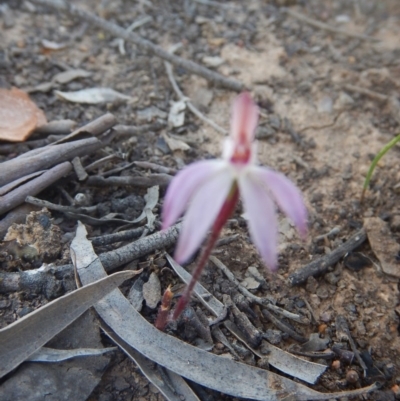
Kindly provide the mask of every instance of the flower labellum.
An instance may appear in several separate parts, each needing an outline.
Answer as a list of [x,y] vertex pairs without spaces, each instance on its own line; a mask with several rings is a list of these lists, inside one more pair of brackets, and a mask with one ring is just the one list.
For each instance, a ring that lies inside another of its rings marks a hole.
[[292,220],[303,238],[307,234],[307,212],[299,189],[284,175],[269,168],[258,166],[256,162],[257,145],[254,138],[258,120],[259,109],[249,94],[245,92],[236,97],[233,104],[230,135],[224,142],[222,159],[195,162],[178,173],[171,183],[166,194],[162,215],[164,229],[172,225],[186,211],[174,258],[179,263],[184,263],[200,246],[209,230],[214,231],[218,230],[217,236],[234,209],[239,194],[242,200],[247,217],[251,237],[267,267],[272,270],[277,270],[277,249],[278,227],[275,204]]

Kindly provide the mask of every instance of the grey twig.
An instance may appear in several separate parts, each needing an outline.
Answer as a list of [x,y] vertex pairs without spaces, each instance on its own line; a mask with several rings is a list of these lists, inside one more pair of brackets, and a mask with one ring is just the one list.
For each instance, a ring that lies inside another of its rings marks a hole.
[[355,343],[351,335],[346,318],[342,315],[338,315],[336,318],[336,334],[339,340],[341,341],[344,339],[348,341],[353,352],[358,362],[364,371],[364,376],[366,376],[367,367],[365,363],[361,357],[359,352],[356,347]]
[[111,234],[90,238],[89,238],[93,245],[94,246],[102,246],[107,245],[118,242],[126,241],[138,238],[143,234],[145,227],[141,227],[133,229],[122,231]]
[[83,166],[79,157],[75,157],[71,162],[74,168],[75,173],[77,176],[79,181],[83,181],[87,179],[88,177],[88,175]]
[[18,187],[1,198],[0,211],[0,215],[23,203],[28,195],[35,195],[37,194],[67,174],[72,170],[72,166],[70,162],[64,162],[53,167],[37,177]]
[[155,173],[174,175],[177,173],[177,170],[173,168],[163,166],[155,163],[144,161],[137,161],[133,163],[138,167],[139,167],[143,169],[147,169],[157,172]]
[[70,134],[55,142],[50,145],[55,145],[61,143],[67,142],[74,138],[78,135],[88,133],[94,136],[97,136],[105,132],[110,129],[116,124],[116,120],[115,116],[110,113],[104,115],[77,129]]
[[149,41],[142,38],[133,32],[127,32],[127,30],[120,27],[97,16],[72,5],[61,0],[32,0],[34,3],[51,7],[60,10],[65,11],[74,16],[76,16],[108,32],[117,37],[122,38],[137,45],[148,52],[190,72],[201,76],[219,86],[238,92],[244,89],[244,85],[240,82],[225,77],[218,73],[214,72],[209,69],[194,62],[174,55],[164,50],[160,47]]
[[306,338],[299,334],[294,330],[284,323],[275,317],[271,312],[266,309],[263,309],[262,312],[263,315],[274,324],[277,328],[286,333],[291,337],[297,341],[301,343],[305,343],[307,340]]
[[166,126],[166,121],[157,121],[151,124],[145,124],[138,126],[128,125],[124,125],[120,124],[113,127],[113,130],[116,134],[118,138],[127,136],[128,137],[139,134],[144,133],[151,131],[158,131]]
[[[60,266],[49,266],[34,270],[12,273],[0,273],[0,293],[6,293],[20,291],[26,291],[31,294],[36,293],[44,293],[47,298],[56,297],[63,288],[70,290],[75,287],[74,280],[74,270],[72,264]],[[100,254],[99,258],[107,272],[111,271],[141,257],[145,256],[157,250],[171,247],[177,240],[181,227],[181,222],[164,231],[161,231],[143,238],[112,251]]]
[[68,119],[64,120],[58,120],[52,121],[44,125],[35,128],[34,132],[37,133],[49,135],[68,135],[75,128],[77,124],[75,121]]
[[237,288],[242,294],[250,299],[255,302],[285,317],[304,324],[305,323],[304,318],[297,314],[292,313],[283,309],[272,304],[270,300],[266,298],[260,298],[253,294],[240,284],[233,274],[226,265],[222,263],[219,259],[214,256],[210,256],[210,259],[214,265],[218,267],[225,275]]
[[76,214],[81,213],[93,213],[97,211],[97,206],[81,207],[66,206],[52,203],[48,201],[36,198],[32,196],[26,196],[25,202],[36,206],[40,208],[44,207],[50,210],[53,210],[65,213],[72,213]]
[[165,188],[169,184],[173,177],[167,174],[153,174],[146,177],[131,176],[111,177],[105,178],[101,176],[92,176],[87,179],[86,185],[91,186],[101,187],[118,186],[133,186],[141,188],[148,188],[157,185]]
[[308,277],[322,274],[326,272],[328,268],[340,260],[346,253],[350,252],[356,248],[363,243],[366,239],[366,233],[364,229],[361,229],[344,243],[329,254],[315,260],[311,262],[307,265],[301,268],[289,276],[288,280],[289,284],[293,286],[301,284],[305,282]]

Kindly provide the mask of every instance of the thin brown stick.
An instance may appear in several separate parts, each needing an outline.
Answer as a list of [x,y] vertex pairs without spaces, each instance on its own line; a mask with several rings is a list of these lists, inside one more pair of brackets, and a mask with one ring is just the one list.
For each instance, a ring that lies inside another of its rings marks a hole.
[[364,95],[376,100],[384,102],[389,100],[389,96],[384,95],[374,91],[354,85],[350,84],[346,84],[344,87],[346,90]]
[[70,134],[55,142],[50,145],[50,146],[70,141],[77,136],[81,134],[87,133],[94,136],[97,136],[105,132],[116,124],[116,120],[115,116],[110,113],[108,113],[96,119],[89,123],[84,126],[77,129]]
[[81,156],[92,153],[99,149],[103,146],[102,142],[96,138],[87,138],[89,139],[84,139],[57,145],[51,145],[47,147],[31,151],[20,157],[1,163],[0,168],[1,172],[0,177],[0,187],[22,177],[37,171],[47,169],[55,165],[69,160],[76,156]]
[[0,215],[23,203],[28,195],[35,195],[37,194],[67,174],[72,170],[72,165],[68,162],[64,162],[50,169],[32,180],[10,192],[1,198],[0,209]]
[[93,213],[97,211],[97,206],[81,207],[66,206],[52,203],[48,201],[36,198],[32,196],[26,196],[25,202],[40,208],[46,208],[50,210],[53,210],[65,213],[72,213],[76,214],[83,213]]
[[180,57],[173,55],[151,42],[142,38],[133,32],[130,32],[91,13],[85,11],[61,0],[56,1],[48,0],[31,0],[36,4],[48,6],[59,10],[68,12],[71,15],[76,16],[108,32],[117,37],[122,38],[135,44],[139,47],[148,52],[190,72],[203,77],[217,85],[238,92],[244,89],[244,85],[240,82],[225,77],[220,74],[213,71],[190,60],[186,60]]
[[111,234],[90,238],[88,239],[92,242],[93,246],[103,246],[108,245],[113,243],[126,241],[139,238],[143,233],[146,227],[141,227],[133,229],[122,231]]
[[87,179],[88,177],[88,175],[83,166],[79,157],[74,157],[71,163],[72,163],[74,170],[77,176],[79,181],[83,181]]
[[292,9],[287,8],[283,8],[282,11],[294,18],[298,20],[306,23],[312,26],[332,33],[339,34],[353,38],[373,42],[378,42],[381,40],[370,36],[350,32],[335,28],[329,25],[308,17]]
[[173,72],[172,66],[169,62],[164,62],[168,77],[173,88],[176,94],[180,100],[184,100],[189,110],[201,120],[211,126],[217,131],[223,134],[227,134],[228,131],[221,127],[213,121],[207,117],[196,108],[190,100],[190,99],[185,96],[179,87],[174,77]]
[[132,137],[130,136],[139,134],[143,133],[146,133],[150,131],[158,131],[165,127],[167,122],[163,121],[157,121],[157,122],[150,124],[146,124],[138,126],[128,125],[122,125],[120,124],[113,127],[113,131],[115,132],[118,139],[122,137],[127,136]]
[[134,164],[138,167],[142,168],[143,169],[147,169],[163,174],[175,175],[177,172],[177,170],[173,168],[163,166],[155,163],[143,161],[136,161]]
[[284,332],[297,341],[301,343],[305,343],[308,339],[298,333],[287,325],[275,317],[271,312],[266,309],[262,309],[262,314],[270,321],[279,329]]
[[46,146],[63,138],[65,135],[50,135],[47,137],[42,139],[38,139],[24,142],[20,143],[9,143],[0,145],[0,154],[5,155],[15,154],[13,153],[20,154],[25,153],[34,149]]
[[111,161],[118,160],[122,159],[121,158],[121,157],[115,154],[111,154],[111,155],[106,156],[103,158],[99,159],[92,163],[84,167],[87,172],[94,170]]
[[34,133],[37,133],[49,135],[67,135],[78,125],[75,121],[68,119],[64,120],[58,120],[52,121],[44,125],[35,128]]

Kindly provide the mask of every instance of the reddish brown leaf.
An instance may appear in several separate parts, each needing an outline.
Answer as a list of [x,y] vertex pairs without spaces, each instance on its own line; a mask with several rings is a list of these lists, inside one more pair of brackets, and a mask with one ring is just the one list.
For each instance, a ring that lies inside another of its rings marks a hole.
[[45,115],[31,100],[26,93],[16,88],[12,88],[11,90],[0,88],[0,140],[5,140],[13,142],[20,142],[26,140],[36,127],[46,124],[47,122]]

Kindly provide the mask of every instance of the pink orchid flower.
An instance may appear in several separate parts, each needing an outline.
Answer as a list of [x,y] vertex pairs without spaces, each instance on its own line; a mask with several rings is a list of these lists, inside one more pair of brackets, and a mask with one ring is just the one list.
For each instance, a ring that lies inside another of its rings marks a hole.
[[230,137],[225,140],[223,150],[223,159],[217,160],[199,161],[188,166],[178,173],[171,183],[166,193],[162,215],[164,229],[172,225],[186,211],[174,258],[179,263],[184,263],[200,246],[209,230],[219,232],[235,207],[239,193],[246,213],[251,237],[267,267],[272,270],[277,270],[277,251],[278,225],[275,204],[292,220],[303,238],[307,232],[307,212],[299,189],[284,175],[269,168],[258,166],[256,162],[257,145],[254,138],[258,120],[259,109],[252,99],[249,93],[241,93],[233,102]]

